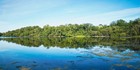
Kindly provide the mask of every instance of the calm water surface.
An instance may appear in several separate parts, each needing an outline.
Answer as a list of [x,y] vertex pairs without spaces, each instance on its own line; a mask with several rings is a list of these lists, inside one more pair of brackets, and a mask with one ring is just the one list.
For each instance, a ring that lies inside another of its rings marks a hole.
[[130,39],[132,38],[126,39],[120,39],[98,38],[1,38],[0,41],[0,70],[140,70],[140,39]]

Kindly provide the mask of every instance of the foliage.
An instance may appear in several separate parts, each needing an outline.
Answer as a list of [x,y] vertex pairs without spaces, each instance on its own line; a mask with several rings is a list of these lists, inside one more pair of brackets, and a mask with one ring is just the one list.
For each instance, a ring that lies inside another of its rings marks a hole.
[[71,37],[75,36],[78,37],[91,36],[89,37],[98,36],[115,37],[127,37],[136,36],[140,36],[140,18],[139,18],[137,19],[136,19],[132,21],[132,20],[128,22],[125,21],[121,19],[113,22],[109,25],[108,26],[106,25],[95,26],[89,23],[83,24],[71,24],[56,26],[51,26],[47,25],[42,28],[41,28],[38,26],[34,26],[24,27],[20,29],[9,31],[2,34],[0,34],[0,35],[4,36],[13,37]]

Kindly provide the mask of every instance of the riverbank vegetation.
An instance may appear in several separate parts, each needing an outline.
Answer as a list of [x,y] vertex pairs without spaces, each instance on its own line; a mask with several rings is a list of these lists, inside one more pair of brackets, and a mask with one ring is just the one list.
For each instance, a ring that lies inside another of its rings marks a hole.
[[133,37],[131,36],[135,37],[140,36],[140,18],[134,20],[130,20],[129,22],[127,22],[121,19],[116,21],[114,21],[109,25],[102,25],[100,24],[99,26],[95,26],[89,23],[83,24],[69,24],[57,26],[51,26],[47,25],[42,28],[38,26],[31,26],[25,27],[18,29],[10,31],[4,33],[0,33],[0,36],[11,37],[94,37],[92,36],[97,37]]

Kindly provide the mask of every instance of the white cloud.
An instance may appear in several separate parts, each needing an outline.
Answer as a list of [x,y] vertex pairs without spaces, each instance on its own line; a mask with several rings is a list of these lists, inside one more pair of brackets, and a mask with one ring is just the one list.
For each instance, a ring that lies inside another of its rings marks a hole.
[[0,8],[2,11],[2,13],[0,13],[0,16],[4,18],[5,16],[5,18],[10,17],[17,18],[15,17],[19,18],[19,16],[27,16],[31,14],[37,14],[37,12],[38,12],[51,9],[52,8],[61,6],[67,3],[69,1],[67,0],[58,0],[60,1],[56,0],[16,0],[12,1],[8,0],[5,0],[3,4],[1,6],[0,4],[1,7]]
[[[114,20],[123,19],[127,19],[128,16],[130,18],[131,17],[131,18],[136,17],[134,16],[133,15],[139,15],[140,17],[140,7],[137,8],[131,8],[117,11],[114,11],[107,13],[100,14],[87,16],[83,17],[81,17],[74,19],[70,20],[73,21],[75,23],[93,23],[95,25],[104,24],[108,24]],[[132,17],[130,16],[133,16],[134,17]]]
[[[54,13],[50,15],[50,11],[48,14],[47,11],[53,8],[59,9],[60,6],[65,6],[65,4],[67,4],[69,0],[35,0],[21,0],[23,1],[16,0],[9,2],[11,0],[4,0],[8,2],[4,3],[6,4],[0,5],[0,10],[2,10],[2,13],[0,13],[0,20],[4,20],[8,22],[1,21],[0,24],[0,32],[2,31],[6,31],[16,29],[21,27],[37,25],[41,26],[41,27],[47,24],[57,26],[55,25],[59,25],[71,23],[79,23],[77,24],[86,23],[93,23],[94,25],[105,24],[109,24],[111,21],[119,19],[126,19],[128,20],[133,18],[134,19],[138,17],[140,17],[140,7],[136,8],[123,9],[123,10],[109,12],[95,15],[95,13],[93,10],[93,14],[92,14],[86,16],[80,17],[82,16],[81,12],[87,14],[85,10],[85,9],[80,8],[78,7],[80,6],[72,8],[74,7],[65,8],[61,11],[55,11],[58,12],[54,14]],[[91,11],[87,9],[90,13],[92,12]],[[80,16],[78,16],[74,14],[78,14]]]

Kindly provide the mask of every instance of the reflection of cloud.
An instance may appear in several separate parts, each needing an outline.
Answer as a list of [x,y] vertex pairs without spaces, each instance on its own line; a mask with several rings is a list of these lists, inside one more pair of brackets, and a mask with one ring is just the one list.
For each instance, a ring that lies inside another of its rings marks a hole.
[[8,50],[5,48],[0,47],[0,52],[4,52]]
[[114,55],[112,54],[118,51],[114,50],[110,49],[112,48],[106,47],[93,47],[90,51],[94,54],[101,56],[105,56]]
[[124,57],[133,57],[136,56],[134,55],[138,53],[135,53],[135,52],[128,49],[122,52],[117,50],[112,49],[109,47],[94,47],[90,49],[89,52],[90,52],[94,55],[101,56],[114,57],[122,58],[122,57],[126,58]]

